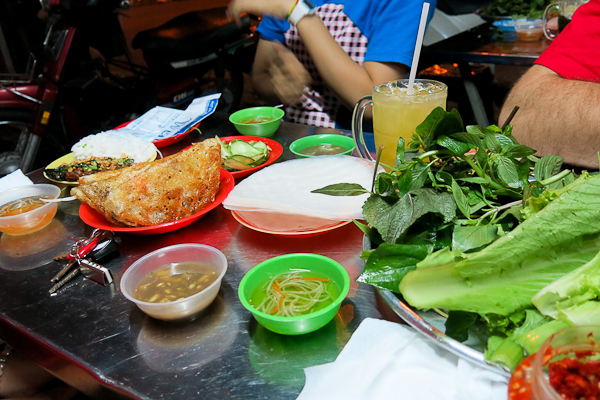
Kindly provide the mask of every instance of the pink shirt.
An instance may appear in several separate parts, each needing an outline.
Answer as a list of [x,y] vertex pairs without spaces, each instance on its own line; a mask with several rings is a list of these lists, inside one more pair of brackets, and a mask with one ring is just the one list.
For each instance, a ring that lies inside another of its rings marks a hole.
[[570,79],[600,82],[600,0],[590,0],[589,2],[579,7],[573,16],[572,20],[544,52],[540,56],[535,63],[549,68],[564,78]]

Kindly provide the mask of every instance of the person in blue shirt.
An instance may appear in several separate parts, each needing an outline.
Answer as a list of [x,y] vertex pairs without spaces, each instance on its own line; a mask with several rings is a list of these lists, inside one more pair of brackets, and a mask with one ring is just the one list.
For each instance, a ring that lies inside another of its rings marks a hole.
[[[312,0],[233,0],[229,6],[229,14],[236,19],[244,12],[264,17],[258,28],[260,36],[252,72],[254,87],[258,94],[269,102],[286,104],[286,120],[317,126],[334,127],[347,124],[352,109],[359,99],[370,94],[374,85],[407,77],[412,60],[422,8],[423,0],[336,0],[332,1]],[[429,19],[433,14],[436,1],[431,0]]]

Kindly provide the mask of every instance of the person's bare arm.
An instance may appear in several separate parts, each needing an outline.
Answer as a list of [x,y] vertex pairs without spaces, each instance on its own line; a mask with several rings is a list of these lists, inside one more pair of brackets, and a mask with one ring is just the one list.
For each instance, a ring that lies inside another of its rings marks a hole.
[[354,61],[337,43],[318,16],[307,16],[298,23],[297,27],[304,44],[321,76],[326,83],[336,94],[345,106],[351,109],[361,97],[370,94],[374,85],[406,77],[409,67],[396,63],[366,62],[361,66]]
[[598,169],[599,165],[597,152],[600,151],[600,84],[590,82],[566,79],[547,68],[539,65],[534,65],[516,84],[509,94],[503,106],[498,122],[502,125],[515,106],[520,107],[511,122],[513,126],[513,134],[520,143],[535,148],[540,156],[554,154],[564,157],[566,163],[592,169]]
[[[366,62],[360,67],[337,43],[319,17],[315,15],[305,17],[299,22],[297,27],[299,34],[319,73],[327,85],[331,88],[346,107],[352,109],[360,98],[371,93],[372,88],[377,84],[406,77],[409,70],[407,66],[396,63]],[[247,12],[258,15],[269,14],[281,19],[285,18],[290,8],[294,4],[294,0],[233,0],[229,7],[230,15],[238,17],[240,13]],[[263,62],[257,57],[258,62]],[[265,70],[264,65],[260,69]]]

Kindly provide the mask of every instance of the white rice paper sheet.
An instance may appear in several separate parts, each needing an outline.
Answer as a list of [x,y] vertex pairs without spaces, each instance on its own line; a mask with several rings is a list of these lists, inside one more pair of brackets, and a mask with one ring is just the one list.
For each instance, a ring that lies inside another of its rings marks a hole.
[[[369,195],[368,193],[358,196],[333,196],[310,192],[330,185],[340,183],[357,183],[367,190],[371,189],[375,163],[364,159],[345,155],[323,156],[291,160],[270,165],[246,178],[235,186],[223,203],[226,209],[238,211],[250,211],[292,214],[335,221],[346,221],[352,219],[364,219],[361,208]],[[382,167],[379,172],[384,172]]]

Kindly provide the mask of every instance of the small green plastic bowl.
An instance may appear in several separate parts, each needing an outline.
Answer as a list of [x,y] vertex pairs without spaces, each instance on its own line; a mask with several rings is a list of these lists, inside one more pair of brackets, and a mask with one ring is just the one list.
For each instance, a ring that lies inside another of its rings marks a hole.
[[[280,126],[281,120],[285,113],[282,109],[271,107],[253,107],[240,110],[230,115],[229,119],[236,129],[241,135],[251,136],[268,137],[272,136]],[[256,123],[243,123],[244,120],[265,117],[274,118],[266,122]]]
[[[242,305],[252,313],[260,325],[273,332],[286,335],[300,335],[315,331],[323,327],[334,318],[340,307],[342,300],[347,296],[350,286],[350,282],[348,274],[341,264],[330,258],[321,255],[305,253],[294,253],[275,257],[260,263],[249,271],[240,282],[238,293]],[[278,274],[294,270],[310,271],[326,275],[340,290],[339,296],[328,306],[315,312],[301,316],[293,317],[274,316],[257,310],[251,305],[249,301],[257,285],[262,285],[268,279]]]
[[310,135],[296,140],[290,144],[289,148],[292,153],[295,154],[296,158],[303,158],[314,157],[314,155],[310,155],[302,154],[301,151],[309,147],[326,144],[343,147],[348,150],[334,155],[344,154],[345,155],[350,155],[355,147],[355,143],[352,137],[350,137],[338,134],[317,134],[315,135]]

